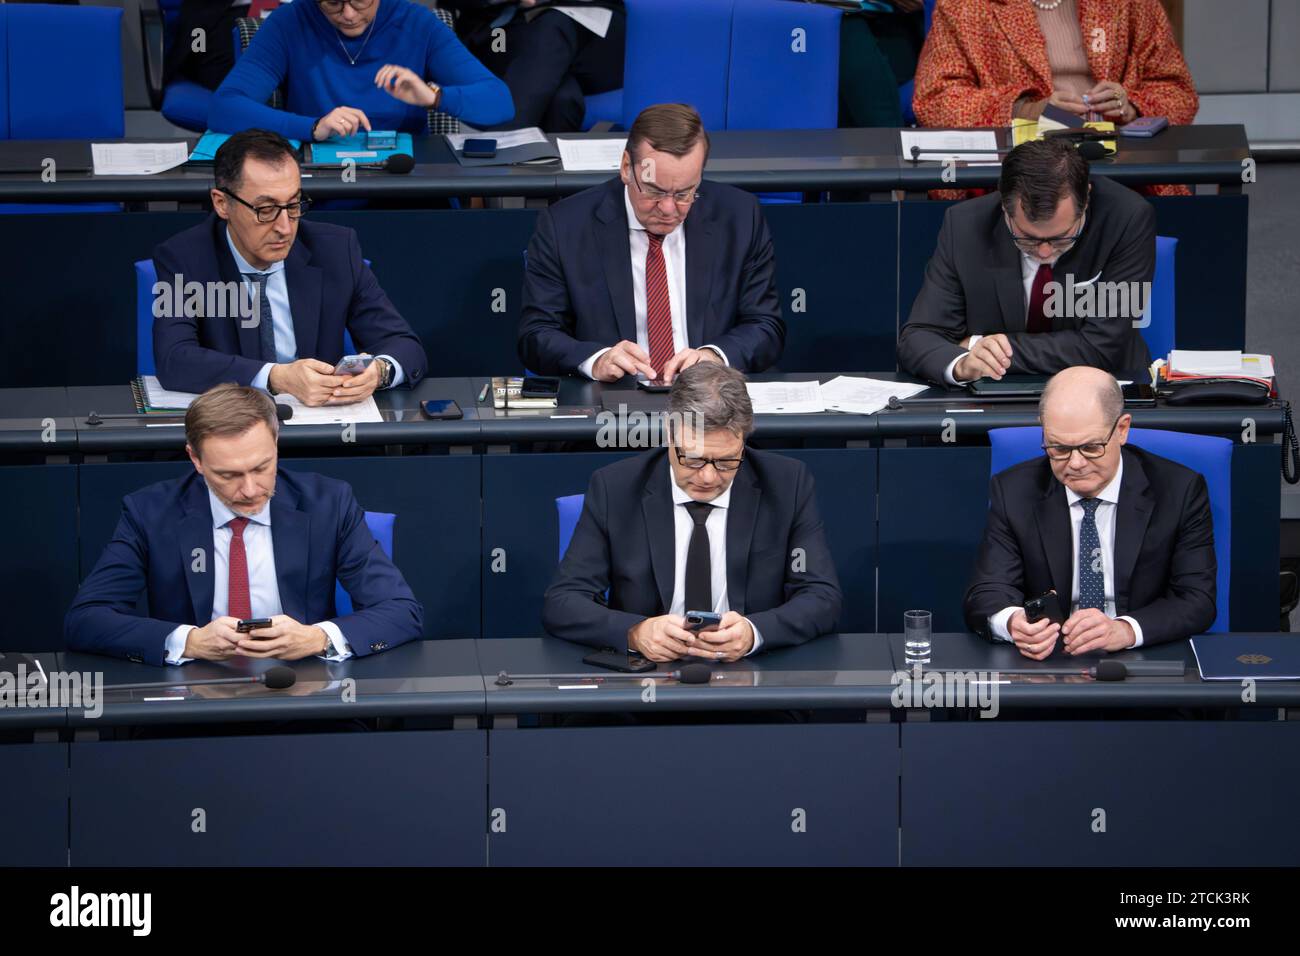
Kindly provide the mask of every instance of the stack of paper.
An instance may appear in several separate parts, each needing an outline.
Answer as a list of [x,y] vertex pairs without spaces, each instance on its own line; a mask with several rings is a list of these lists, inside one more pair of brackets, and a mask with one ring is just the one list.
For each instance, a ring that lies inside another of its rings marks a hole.
[[620,168],[622,156],[626,146],[626,137],[607,139],[556,139],[563,166],[566,171],[614,171]]
[[1174,349],[1170,354],[1169,363],[1171,375],[1191,375],[1216,377],[1235,376],[1258,378],[1268,378],[1274,376],[1273,358],[1268,355],[1243,353],[1237,350],[1206,351]]
[[276,403],[289,406],[293,411],[293,415],[283,423],[287,425],[326,425],[384,421],[373,395],[364,401],[346,405],[334,405],[318,407],[306,406],[293,396],[282,393],[274,396]]
[[183,141],[174,143],[91,143],[94,175],[149,175],[165,171],[184,164],[188,158],[187,144]]
[[823,412],[827,410],[865,415],[874,414],[887,406],[891,397],[905,399],[926,390],[928,386],[848,376],[839,376],[824,384],[819,384],[816,380],[804,382],[749,382],[747,386],[755,414],[786,414]]
[[970,163],[999,163],[996,130],[919,130],[905,129],[900,131],[901,150],[904,160],[927,161],[953,160]]

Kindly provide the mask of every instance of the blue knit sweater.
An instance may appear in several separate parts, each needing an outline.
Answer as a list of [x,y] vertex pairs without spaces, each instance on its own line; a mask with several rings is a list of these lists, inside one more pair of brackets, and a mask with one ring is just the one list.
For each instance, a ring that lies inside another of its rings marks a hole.
[[[270,129],[288,138],[310,141],[313,123],[331,110],[343,105],[363,110],[373,128],[423,132],[426,127],[426,109],[401,102],[373,84],[376,72],[386,64],[402,65],[443,87],[439,109],[472,125],[481,126],[507,122],[515,113],[508,87],[467,51],[454,34],[429,10],[409,0],[380,0],[368,37],[347,38],[332,25],[313,0],[299,0],[279,7],[267,18],[212,98],[208,120],[209,129],[230,134],[251,128]],[[285,110],[275,110],[265,103],[282,84],[286,90]]]

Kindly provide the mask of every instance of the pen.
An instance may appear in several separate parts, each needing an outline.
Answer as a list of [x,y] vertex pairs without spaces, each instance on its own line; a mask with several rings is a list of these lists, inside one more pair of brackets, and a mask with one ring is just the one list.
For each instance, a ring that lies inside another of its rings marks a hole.
[[490,383],[484,383],[484,384],[478,396],[477,401],[480,403],[484,401],[487,395],[488,389]]

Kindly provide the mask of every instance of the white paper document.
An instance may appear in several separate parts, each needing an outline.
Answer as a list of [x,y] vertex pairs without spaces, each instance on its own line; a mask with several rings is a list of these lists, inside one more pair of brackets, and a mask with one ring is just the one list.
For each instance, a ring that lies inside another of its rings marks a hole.
[[873,414],[886,407],[891,397],[905,399],[926,390],[928,386],[921,384],[912,384],[846,376],[839,376],[820,386],[821,396],[828,410],[861,414]]
[[619,169],[626,144],[626,137],[609,139],[556,139],[564,170],[569,171],[613,171]]
[[1188,374],[1211,376],[1228,375],[1268,378],[1274,375],[1272,356],[1232,350],[1211,351],[1207,350],[1174,350],[1170,353],[1170,365],[1174,372]]
[[283,404],[293,408],[293,415],[283,423],[287,425],[321,425],[378,422],[384,421],[373,395],[362,402],[346,405],[335,405],[315,407],[306,406],[293,396],[282,393],[273,397],[278,404]]
[[755,414],[788,414],[821,412],[826,409],[819,390],[819,383],[815,380],[803,382],[748,382],[747,388]]
[[165,171],[183,164],[188,160],[189,151],[186,142],[173,143],[92,143],[93,170],[95,175],[149,175]]
[[[905,160],[932,161],[954,160],[967,162],[995,164],[999,162],[996,130],[900,130],[902,155]],[[913,156],[913,146],[919,151]]]
[[496,140],[498,151],[513,147],[535,143],[545,143],[549,141],[539,127],[529,127],[516,130],[504,131],[489,133],[465,133],[445,134],[447,140],[456,151],[463,151],[465,140],[472,138],[492,138]]

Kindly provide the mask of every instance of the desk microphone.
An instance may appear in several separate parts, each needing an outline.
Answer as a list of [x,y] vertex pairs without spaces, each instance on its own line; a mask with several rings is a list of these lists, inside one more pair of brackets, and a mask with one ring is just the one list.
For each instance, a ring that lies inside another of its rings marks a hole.
[[[950,153],[973,154],[982,154],[992,156],[999,156],[1009,154],[1013,148],[982,149],[976,148],[951,150]],[[951,157],[939,155],[944,151],[934,150],[922,150],[918,145],[914,144],[910,148],[910,158],[913,163],[921,161],[920,157],[923,152],[935,154],[938,158],[924,161],[931,162],[941,162]]]
[[292,668],[282,665],[277,665],[258,675],[231,678],[188,680],[161,682],[105,685],[102,690],[148,690],[166,687],[235,684],[264,684],[271,689],[285,689],[294,685],[297,679],[297,674]]
[[[164,414],[139,412],[127,414],[106,414],[102,415],[95,411],[91,411],[86,417],[86,424],[92,426],[98,426],[105,422],[118,420],[122,421],[151,422],[162,420],[183,419],[186,411],[178,411]],[[284,404],[276,404],[277,419],[282,422],[290,420],[294,414],[292,406]]]
[[[393,174],[408,174],[413,170],[415,163],[414,159],[411,155],[404,153],[394,153],[380,162],[351,164],[357,169],[383,171]],[[301,168],[312,170],[338,170],[344,167],[338,163],[303,163]]]
[[517,680],[592,680],[596,681],[619,680],[632,680],[639,681],[648,678],[672,678],[683,684],[708,684],[712,678],[712,670],[707,664],[695,662],[683,665],[681,668],[666,672],[620,673],[597,674],[587,673],[510,674],[504,670],[500,671],[495,681],[496,686],[508,686]]
[[1183,661],[1136,661],[1126,662],[1105,658],[1092,667],[998,668],[996,673],[1023,676],[1083,676],[1106,682],[1121,681],[1129,677],[1184,676],[1186,667]]

